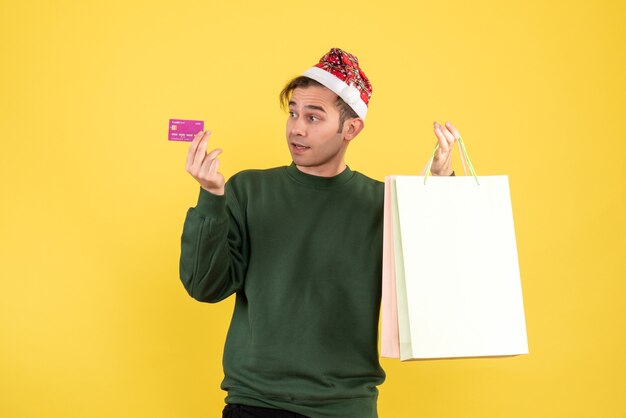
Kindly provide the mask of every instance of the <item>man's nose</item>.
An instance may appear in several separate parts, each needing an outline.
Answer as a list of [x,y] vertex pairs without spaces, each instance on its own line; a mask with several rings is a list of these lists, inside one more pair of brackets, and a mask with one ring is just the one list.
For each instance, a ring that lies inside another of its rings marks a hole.
[[306,132],[305,127],[304,121],[302,117],[298,116],[297,118],[291,120],[291,134],[293,135],[304,136]]

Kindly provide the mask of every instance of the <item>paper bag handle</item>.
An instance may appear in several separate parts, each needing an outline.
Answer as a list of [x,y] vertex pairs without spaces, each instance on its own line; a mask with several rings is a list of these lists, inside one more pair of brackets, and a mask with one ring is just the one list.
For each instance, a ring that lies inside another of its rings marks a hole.
[[[459,136],[458,140],[460,155],[461,153],[461,161],[463,166],[464,174],[467,175],[466,168],[464,160],[466,161],[471,173],[474,177],[478,185],[480,185],[474,169],[468,154],[463,140],[461,136]],[[435,153],[439,147],[439,143],[438,142],[429,159],[427,164],[422,173],[422,176],[424,176],[424,184],[425,184],[433,162]]]

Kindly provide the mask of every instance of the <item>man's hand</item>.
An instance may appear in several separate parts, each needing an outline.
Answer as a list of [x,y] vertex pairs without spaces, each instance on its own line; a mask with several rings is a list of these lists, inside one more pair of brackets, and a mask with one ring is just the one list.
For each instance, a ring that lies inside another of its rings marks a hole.
[[446,122],[445,126],[440,125],[435,120],[434,125],[434,132],[438,139],[439,147],[436,151],[434,157],[430,170],[433,176],[449,176],[453,173],[451,156],[454,143],[460,136],[458,131],[450,122]]
[[206,153],[207,145],[211,132],[207,130],[203,133],[202,131],[197,133],[190,145],[186,162],[186,171],[190,173],[200,184],[202,188],[211,193],[217,195],[224,195],[225,178],[218,170],[220,163],[217,157],[222,151],[221,149],[215,149],[208,154]]

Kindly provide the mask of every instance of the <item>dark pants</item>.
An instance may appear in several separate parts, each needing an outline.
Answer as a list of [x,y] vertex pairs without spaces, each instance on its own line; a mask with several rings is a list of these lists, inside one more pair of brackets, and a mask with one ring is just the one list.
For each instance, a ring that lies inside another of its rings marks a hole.
[[222,418],[307,418],[306,416],[285,410],[250,406],[237,404],[227,404],[223,410],[222,414]]

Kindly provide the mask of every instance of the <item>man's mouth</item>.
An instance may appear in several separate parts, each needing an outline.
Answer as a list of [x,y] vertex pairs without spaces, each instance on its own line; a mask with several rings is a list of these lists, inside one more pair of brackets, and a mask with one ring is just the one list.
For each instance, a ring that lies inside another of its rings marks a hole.
[[293,142],[291,144],[294,149],[300,151],[304,151],[310,148],[310,147],[299,143]]

